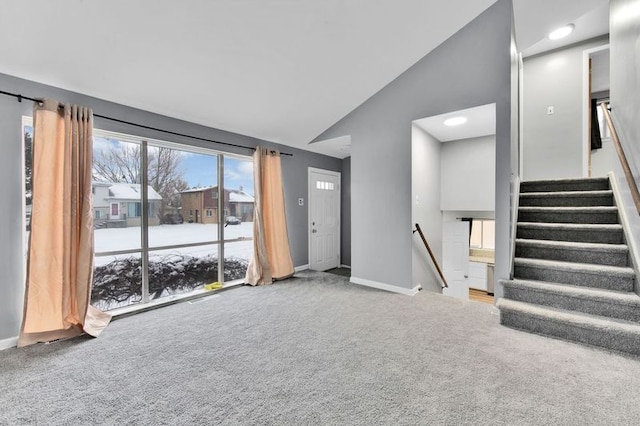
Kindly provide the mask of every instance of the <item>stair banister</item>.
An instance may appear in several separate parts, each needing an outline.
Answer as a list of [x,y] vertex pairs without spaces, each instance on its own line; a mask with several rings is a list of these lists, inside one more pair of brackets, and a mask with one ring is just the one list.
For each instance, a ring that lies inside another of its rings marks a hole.
[[610,131],[613,142],[625,176],[630,189],[633,200],[638,214],[640,214],[640,193],[637,186],[629,165],[627,158],[625,154],[613,122],[609,108],[609,103],[603,102],[601,106],[604,116]]
[[516,176],[512,182],[512,189],[511,193],[512,199],[511,219],[510,252],[510,263],[511,267],[510,272],[510,279],[513,279],[514,275],[514,269],[515,249],[517,230],[518,212],[519,206],[520,184],[520,178]]
[[416,229],[412,233],[418,232],[424,245],[426,248],[435,267],[443,283],[443,288],[448,288],[448,285],[441,269],[425,237],[419,224],[417,222],[415,225]]

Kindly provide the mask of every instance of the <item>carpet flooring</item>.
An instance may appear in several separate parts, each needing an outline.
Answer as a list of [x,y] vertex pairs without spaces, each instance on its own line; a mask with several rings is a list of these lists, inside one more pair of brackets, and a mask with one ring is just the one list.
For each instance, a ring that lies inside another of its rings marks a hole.
[[241,287],[189,303],[182,303],[114,321],[98,339],[84,338],[0,352],[0,425],[72,425],[95,424],[122,425],[241,425],[288,425],[313,424],[326,425],[425,424],[470,425],[636,425],[640,419],[640,358],[522,332],[502,326],[493,306],[473,301],[466,302],[423,291],[412,298],[349,284],[347,278],[332,274],[304,271],[294,278],[263,287]]

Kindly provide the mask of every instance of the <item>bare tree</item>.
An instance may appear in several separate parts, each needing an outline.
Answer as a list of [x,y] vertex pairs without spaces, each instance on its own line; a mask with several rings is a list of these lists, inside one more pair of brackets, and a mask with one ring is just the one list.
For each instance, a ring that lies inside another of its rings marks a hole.
[[[149,185],[163,198],[158,213],[159,217],[165,214],[168,206],[179,207],[179,199],[176,195],[189,187],[183,177],[183,172],[181,168],[181,151],[160,147],[148,147],[148,156],[147,178]],[[134,144],[118,143],[120,144],[111,144],[104,148],[94,152],[93,173],[95,180],[104,182],[141,183],[141,160],[142,154],[140,145]]]
[[94,179],[102,182],[125,183],[140,183],[141,177],[140,171],[141,167],[141,145],[133,144],[118,143],[116,146],[111,144],[107,147],[94,152],[93,171]]
[[161,147],[149,149],[148,156],[148,181],[152,188],[157,191],[162,198],[160,213],[161,217],[164,214],[168,206],[175,207],[180,207],[180,198],[178,194],[189,187],[187,183],[183,178],[183,173],[181,167],[181,153],[176,150]]

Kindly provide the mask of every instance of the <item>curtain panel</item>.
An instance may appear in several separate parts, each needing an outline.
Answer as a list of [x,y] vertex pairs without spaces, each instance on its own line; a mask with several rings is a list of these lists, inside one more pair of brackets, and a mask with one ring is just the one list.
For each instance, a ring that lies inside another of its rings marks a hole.
[[33,203],[29,241],[24,315],[18,346],[72,337],[85,333],[97,337],[112,317],[90,306],[93,270],[93,220],[92,203],[93,117],[91,109],[67,104],[61,106],[57,101],[46,99],[39,105],[34,105],[33,164]]
[[280,152],[262,147],[257,147],[254,156],[254,182],[255,196],[254,219],[254,253],[247,270],[245,282],[252,285],[262,285],[269,284],[278,279],[282,279],[292,276],[294,271],[290,250],[287,228],[280,156]]

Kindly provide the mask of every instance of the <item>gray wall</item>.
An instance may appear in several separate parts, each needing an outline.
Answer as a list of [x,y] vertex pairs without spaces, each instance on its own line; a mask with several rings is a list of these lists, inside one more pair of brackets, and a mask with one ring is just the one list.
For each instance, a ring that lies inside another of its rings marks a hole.
[[[412,127],[411,179],[412,193],[411,197],[412,211],[412,226],[416,223],[420,224],[426,239],[438,263],[442,266],[442,213],[440,209],[441,143],[427,132],[415,124]],[[423,289],[431,291],[439,291],[441,286],[435,267],[417,232],[413,237],[412,258],[412,280],[413,286],[420,285]]]
[[611,70],[611,97],[612,115],[626,155],[631,167],[637,186],[640,187],[640,50],[640,19],[628,11],[640,9],[640,0],[612,0],[610,4]]
[[441,210],[475,210],[492,211],[495,207],[495,135],[447,142],[442,144],[441,157]]
[[391,83],[317,138],[321,140],[350,134],[352,143],[351,161],[352,211],[352,277],[399,287],[400,292],[412,288],[411,159],[411,122],[416,119],[495,102],[497,119],[496,148],[505,161],[499,161],[496,173],[496,202],[497,236],[496,269],[497,278],[502,278],[499,267],[508,274],[509,192],[509,181],[511,174],[511,64],[510,49],[513,13],[511,0],[499,0],[476,19],[422,59]]
[[[271,143],[154,114],[71,92],[0,74],[0,89],[33,97],[50,97],[58,100],[92,107],[95,113],[146,125],[221,141],[249,146],[266,145],[294,154],[294,157],[282,156],[282,164],[289,236],[294,266],[308,265],[307,206],[297,206],[297,198],[307,198],[307,167],[314,167],[341,172],[342,160]],[[19,102],[12,97],[0,96],[0,138],[3,154],[0,158],[0,192],[3,201],[0,205],[0,216],[2,220],[2,237],[0,241],[0,295],[0,347],[3,341],[18,335],[22,314],[24,281],[23,264],[22,199],[23,171],[21,163],[21,115],[32,116],[32,103],[28,101]],[[246,155],[252,151],[241,149],[230,149],[204,142],[199,142],[96,118],[94,124],[97,128],[192,145],[203,146]]]
[[[609,38],[605,36],[565,48],[524,59],[523,130],[523,180],[579,177],[583,177],[583,54],[584,50],[607,44]],[[547,106],[554,106],[554,115],[547,115]]]
[[349,266],[351,265],[351,182],[351,158],[348,157],[342,160],[341,187],[341,264]]

